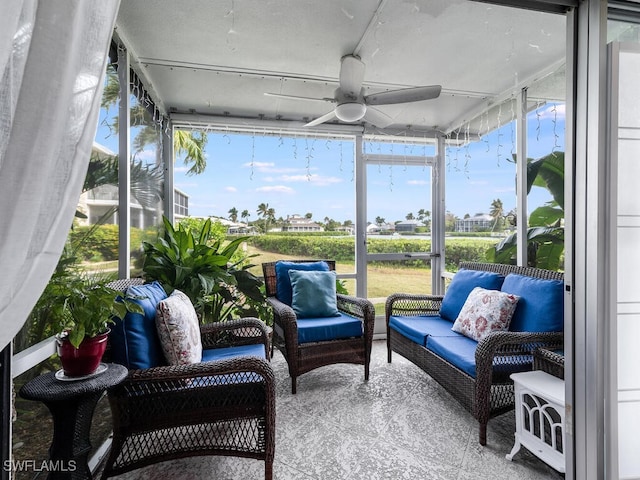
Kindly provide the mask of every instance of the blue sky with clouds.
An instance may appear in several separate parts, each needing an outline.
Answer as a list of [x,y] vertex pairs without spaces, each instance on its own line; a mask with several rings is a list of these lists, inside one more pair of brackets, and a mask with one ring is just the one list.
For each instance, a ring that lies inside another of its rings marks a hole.
[[[275,210],[276,216],[285,218],[289,215],[312,213],[314,219],[355,220],[353,141],[319,138],[291,138],[265,135],[258,131],[254,136],[211,132],[206,150],[208,169],[201,175],[186,176],[186,167],[179,158],[175,166],[175,186],[189,195],[189,210],[191,215],[229,217],[229,209],[248,210],[251,221],[258,218],[256,211],[260,203],[266,203]],[[498,198],[502,200],[505,212],[515,207],[515,165],[509,161],[515,149],[515,132],[510,124],[487,135],[479,141],[460,148],[449,148],[446,157],[446,208],[461,218],[466,214],[488,213],[492,201]],[[419,209],[431,210],[431,172],[429,167],[397,165],[369,165],[367,172],[368,192],[367,219],[373,223],[378,216],[390,222],[404,219],[409,212],[416,215]],[[528,149],[530,158],[538,158],[551,152],[564,150],[564,107],[551,105],[539,109],[529,115]],[[364,149],[371,153],[393,153],[398,155],[433,154],[433,147],[366,144]],[[530,211],[550,198],[545,190],[534,187],[529,198]],[[97,141],[117,151],[117,139],[105,135],[106,128],[100,127]],[[154,158],[154,152],[143,152],[137,156]]]

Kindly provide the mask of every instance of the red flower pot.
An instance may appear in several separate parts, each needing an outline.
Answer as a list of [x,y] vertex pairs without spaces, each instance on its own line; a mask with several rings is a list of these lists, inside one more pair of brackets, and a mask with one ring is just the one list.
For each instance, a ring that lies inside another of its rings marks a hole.
[[68,339],[56,336],[57,352],[60,358],[65,376],[74,377],[89,375],[96,371],[106,349],[109,332],[90,338],[85,338],[79,346],[79,348],[75,348]]

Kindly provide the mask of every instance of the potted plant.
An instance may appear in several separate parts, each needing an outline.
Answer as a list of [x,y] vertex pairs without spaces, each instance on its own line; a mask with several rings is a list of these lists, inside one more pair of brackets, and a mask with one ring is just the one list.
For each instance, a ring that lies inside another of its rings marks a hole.
[[153,244],[147,242],[143,243],[144,255],[143,273],[147,281],[158,280],[169,295],[175,288],[186,294],[191,300],[202,323],[222,321],[235,317],[255,316],[264,318],[267,311],[264,294],[261,289],[263,282],[248,270],[254,265],[247,264],[245,257],[236,253],[247,237],[239,237],[225,244],[224,238],[216,238],[210,218],[204,222],[199,233],[195,237],[191,230],[180,224],[176,228],[164,217],[164,234]]
[[109,331],[108,325],[113,322],[114,317],[123,318],[128,311],[141,313],[142,309],[137,303],[122,297],[122,293],[101,284],[96,284],[86,279],[79,278],[65,286],[54,308],[54,318],[58,319],[58,329],[60,333],[56,336],[57,350],[65,375],[71,377],[88,375],[96,371],[99,365],[106,348]]

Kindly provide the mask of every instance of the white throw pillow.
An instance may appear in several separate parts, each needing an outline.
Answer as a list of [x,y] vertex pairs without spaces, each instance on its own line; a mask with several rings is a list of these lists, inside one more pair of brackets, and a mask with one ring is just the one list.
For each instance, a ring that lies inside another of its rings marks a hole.
[[156,309],[156,325],[162,349],[169,365],[179,365],[197,363],[202,360],[202,345],[198,320],[195,310],[188,296],[179,290],[175,290],[168,298],[159,302]]
[[517,306],[519,296],[495,290],[491,290],[475,287],[468,296],[453,326],[452,330],[475,340],[480,341],[494,331],[504,331],[508,330],[513,314]]

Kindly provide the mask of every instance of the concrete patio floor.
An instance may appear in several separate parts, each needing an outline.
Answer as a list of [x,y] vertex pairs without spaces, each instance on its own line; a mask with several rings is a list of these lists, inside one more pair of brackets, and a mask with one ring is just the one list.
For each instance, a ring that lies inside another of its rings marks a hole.
[[[283,356],[276,350],[272,361],[277,381],[277,424],[274,478],[278,480],[351,480],[394,479],[491,480],[514,479],[523,480],[560,479],[564,477],[541,461],[523,447],[511,463],[504,458],[514,444],[515,415],[513,411],[489,421],[487,446],[483,447],[477,443],[478,423],[445,391],[421,370],[395,353],[391,365],[386,362],[386,342],[374,341],[370,381],[364,382],[363,367],[352,365],[332,365],[306,374],[298,379],[298,394],[290,394],[290,380]],[[264,478],[264,463],[256,460],[229,457],[197,457],[154,465],[116,477],[123,480],[144,479],[204,479],[247,480]]]

